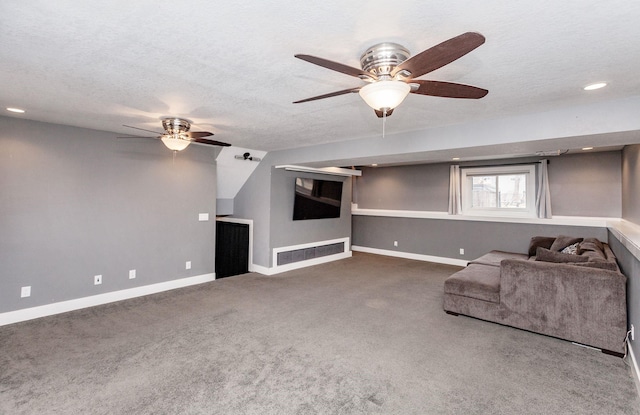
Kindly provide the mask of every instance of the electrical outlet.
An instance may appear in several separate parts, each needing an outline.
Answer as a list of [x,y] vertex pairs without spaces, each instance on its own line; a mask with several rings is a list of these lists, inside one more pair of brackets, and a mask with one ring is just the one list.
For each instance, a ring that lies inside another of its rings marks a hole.
[[461,248],[459,250],[460,255],[464,255],[464,250],[465,249]]
[[630,338],[633,342],[634,338],[634,326],[635,325],[631,324],[631,329]]
[[393,243],[394,247],[398,247],[398,241],[394,241]]
[[191,261],[187,261],[185,267],[187,270],[191,269]]
[[102,284],[102,275],[95,275],[94,278],[94,285],[98,285]]
[[25,286],[21,288],[21,298],[30,297],[31,293],[31,286]]
[[130,270],[129,271],[129,279],[135,279],[136,277],[136,270],[134,269]]

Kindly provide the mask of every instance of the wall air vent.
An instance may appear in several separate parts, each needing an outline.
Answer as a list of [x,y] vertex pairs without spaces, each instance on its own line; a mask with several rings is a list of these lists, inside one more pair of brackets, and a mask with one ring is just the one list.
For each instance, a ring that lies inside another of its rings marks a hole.
[[569,150],[555,150],[551,151],[539,151],[535,152],[535,155],[538,156],[558,156],[566,153]]
[[279,266],[293,263],[327,256],[342,253],[345,251],[345,246],[344,242],[330,244],[310,247],[280,252],[277,253],[277,265]]

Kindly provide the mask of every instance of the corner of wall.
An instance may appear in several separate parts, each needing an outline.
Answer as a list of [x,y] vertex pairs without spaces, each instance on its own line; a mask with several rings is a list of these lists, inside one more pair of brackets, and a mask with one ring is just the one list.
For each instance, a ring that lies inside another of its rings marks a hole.
[[234,211],[234,199],[216,199],[216,214],[219,215],[233,215]]

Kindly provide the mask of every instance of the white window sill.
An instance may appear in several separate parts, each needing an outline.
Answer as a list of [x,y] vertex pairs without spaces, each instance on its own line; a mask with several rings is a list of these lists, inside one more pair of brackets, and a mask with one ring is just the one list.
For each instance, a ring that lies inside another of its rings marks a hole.
[[352,215],[388,217],[395,217],[450,220],[467,221],[498,222],[514,223],[537,224],[564,225],[579,226],[602,227],[607,227],[611,221],[617,222],[620,218],[598,217],[560,216],[556,216],[550,219],[546,219],[527,217],[484,216],[460,215],[450,215],[446,212],[430,211],[390,210],[382,209],[359,209],[356,204],[352,204]]

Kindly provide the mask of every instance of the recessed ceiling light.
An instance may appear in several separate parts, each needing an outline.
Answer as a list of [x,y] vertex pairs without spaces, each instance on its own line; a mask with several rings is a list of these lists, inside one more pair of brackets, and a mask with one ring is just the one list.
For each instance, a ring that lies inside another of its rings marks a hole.
[[456,160],[460,160],[460,157],[454,157],[451,159],[455,161]]
[[582,150],[585,151],[591,150],[594,148],[592,147],[583,147]]
[[370,165],[373,167],[377,167],[378,165],[379,164],[374,164],[376,163]]
[[600,83],[595,83],[588,85],[584,87],[584,90],[588,90],[587,91],[599,89],[604,87],[608,84],[604,82],[598,82]]
[[18,113],[25,113],[25,110],[17,108],[7,107],[6,110],[11,112]]

